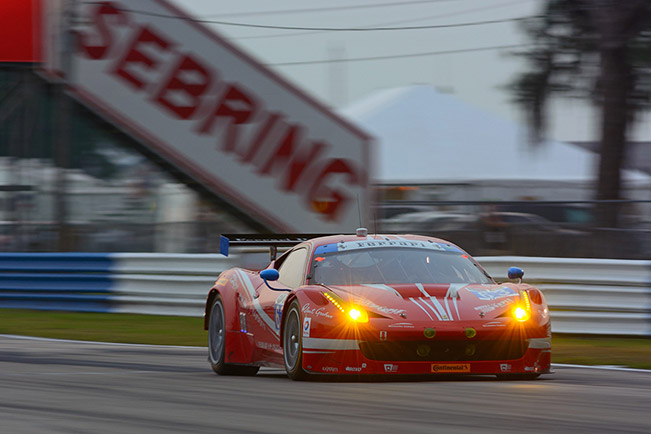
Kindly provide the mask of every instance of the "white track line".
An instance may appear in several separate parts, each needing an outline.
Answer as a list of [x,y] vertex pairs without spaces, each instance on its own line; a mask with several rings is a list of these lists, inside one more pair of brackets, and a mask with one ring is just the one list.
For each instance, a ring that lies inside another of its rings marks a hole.
[[27,340],[51,342],[61,342],[70,343],[89,344],[113,346],[142,347],[179,349],[203,349],[207,347],[199,346],[185,346],[163,345],[145,344],[123,343],[117,343],[93,341],[73,340],[49,338],[14,335],[0,334],[0,337],[23,340]]
[[615,366],[591,365],[582,365],[564,364],[560,364],[552,363],[551,366],[561,368],[576,368],[593,369],[606,370],[619,371],[636,372],[651,373],[651,370],[645,369],[639,369],[623,367]]

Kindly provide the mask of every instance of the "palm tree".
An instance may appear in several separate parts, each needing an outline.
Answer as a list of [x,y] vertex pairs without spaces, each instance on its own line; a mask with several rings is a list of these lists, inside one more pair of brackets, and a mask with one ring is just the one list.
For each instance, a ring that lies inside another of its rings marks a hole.
[[[540,141],[546,126],[546,104],[552,95],[577,96],[591,99],[601,111],[600,132],[600,158],[596,200],[608,201],[621,199],[621,175],[628,135],[637,115],[650,106],[651,84],[651,1],[644,0],[545,0],[543,14],[524,23],[524,28],[533,44],[531,48],[516,54],[526,58],[529,69],[509,85],[517,100],[525,109],[535,143]],[[618,205],[603,202],[597,209],[597,224],[603,227],[618,227]]]

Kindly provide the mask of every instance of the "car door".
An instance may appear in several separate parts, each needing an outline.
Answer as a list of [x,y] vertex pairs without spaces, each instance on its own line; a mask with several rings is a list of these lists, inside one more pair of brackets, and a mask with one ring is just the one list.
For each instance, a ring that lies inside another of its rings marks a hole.
[[[278,269],[280,277],[276,282],[269,282],[270,286],[279,290],[272,290],[264,284],[260,286],[258,299],[259,303],[267,318],[266,324],[273,324],[269,334],[265,333],[256,336],[256,347],[264,349],[268,349],[282,357],[282,353],[279,343],[279,335],[280,331],[282,314],[284,303],[291,290],[295,289],[303,284],[305,280],[305,271],[308,255],[308,250],[306,246],[299,246],[287,252],[275,261],[274,267]],[[273,338],[273,342],[269,341]]]

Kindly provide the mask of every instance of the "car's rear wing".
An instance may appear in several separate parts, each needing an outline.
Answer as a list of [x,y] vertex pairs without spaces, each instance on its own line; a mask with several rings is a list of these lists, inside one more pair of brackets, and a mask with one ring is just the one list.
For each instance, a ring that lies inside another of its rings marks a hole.
[[268,247],[269,247],[271,260],[275,260],[278,247],[289,247],[314,238],[331,235],[333,234],[222,234],[220,237],[220,253],[228,257],[230,246]]

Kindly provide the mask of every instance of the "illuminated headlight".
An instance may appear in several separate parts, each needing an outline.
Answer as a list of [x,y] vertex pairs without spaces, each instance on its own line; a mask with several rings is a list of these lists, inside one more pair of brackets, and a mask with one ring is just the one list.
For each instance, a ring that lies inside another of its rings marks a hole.
[[349,316],[353,321],[362,323],[363,322],[368,322],[368,313],[364,309],[357,307],[353,307],[348,310],[348,314]]
[[368,322],[369,320],[368,314],[366,310],[358,306],[354,306],[347,303],[342,300],[336,295],[334,293],[324,292],[323,291],[323,295],[335,306],[343,313],[347,313],[349,318],[355,322],[362,323]]
[[521,291],[520,294],[521,304],[514,309],[513,314],[516,320],[522,322],[526,321],[530,318],[531,310],[531,304],[528,293],[525,291]]
[[529,317],[529,315],[526,310],[521,307],[517,307],[514,311],[514,316],[516,320],[521,321],[526,321]]

